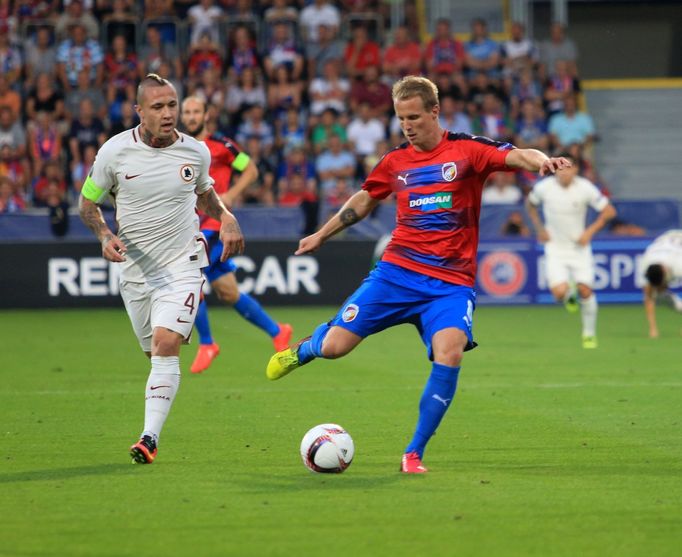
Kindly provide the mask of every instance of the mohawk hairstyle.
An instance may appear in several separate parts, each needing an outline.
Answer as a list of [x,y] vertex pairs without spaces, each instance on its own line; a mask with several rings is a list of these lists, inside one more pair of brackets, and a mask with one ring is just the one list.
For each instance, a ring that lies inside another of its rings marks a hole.
[[173,88],[173,86],[171,82],[155,73],[148,73],[141,81],[137,88],[136,101],[138,105],[141,104],[141,100],[145,89],[148,87],[156,87],[169,86]]

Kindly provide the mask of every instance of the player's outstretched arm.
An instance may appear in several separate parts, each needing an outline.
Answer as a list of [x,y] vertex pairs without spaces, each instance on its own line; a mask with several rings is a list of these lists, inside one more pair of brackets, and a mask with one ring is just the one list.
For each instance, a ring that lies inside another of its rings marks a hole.
[[230,255],[243,253],[245,242],[239,224],[233,214],[229,212],[214,189],[211,187],[206,191],[197,195],[197,208],[210,217],[221,222],[221,226],[219,236],[223,244],[223,251],[221,255],[221,261],[225,261]]
[[528,214],[533,225],[533,227],[536,233],[537,239],[540,243],[545,243],[549,241],[549,235],[544,226],[539,214],[538,208],[532,203],[527,199],[525,204],[527,213]]
[[105,259],[114,262],[122,262],[126,260],[125,256],[126,248],[122,241],[111,231],[107,225],[99,206],[94,202],[81,196],[79,198],[79,211],[81,219],[84,223],[95,235],[102,245],[102,254]]
[[316,251],[324,242],[342,230],[351,226],[364,218],[378,205],[380,201],[371,197],[368,192],[364,190],[360,190],[349,199],[334,216],[329,219],[317,232],[300,240],[298,249],[294,254],[299,255]]
[[504,163],[514,168],[518,168],[538,173],[542,176],[555,173],[558,170],[572,166],[572,164],[568,159],[561,157],[549,157],[540,151],[535,149],[512,149],[508,154]]

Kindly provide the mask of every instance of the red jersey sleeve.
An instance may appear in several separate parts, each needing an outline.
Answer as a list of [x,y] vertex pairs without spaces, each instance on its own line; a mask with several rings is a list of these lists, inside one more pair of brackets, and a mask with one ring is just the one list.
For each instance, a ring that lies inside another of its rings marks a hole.
[[389,153],[387,153],[377,164],[367,177],[361,188],[368,192],[372,198],[381,200],[386,198],[393,192],[392,185],[394,178],[391,170]]
[[485,137],[477,136],[472,136],[471,140],[466,142],[470,154],[470,158],[475,172],[483,175],[487,175],[491,172],[505,170],[512,170],[505,163],[507,155],[511,150],[515,148],[512,144],[495,141]]

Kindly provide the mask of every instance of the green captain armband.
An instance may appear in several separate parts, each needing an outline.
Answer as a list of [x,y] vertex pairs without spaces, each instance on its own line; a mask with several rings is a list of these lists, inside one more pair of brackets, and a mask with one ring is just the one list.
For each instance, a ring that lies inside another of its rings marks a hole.
[[82,188],[81,193],[84,198],[94,202],[98,202],[106,190],[97,186],[90,176],[88,176],[84,183]]
[[240,152],[233,162],[232,167],[242,173],[246,168],[251,159],[246,153]]

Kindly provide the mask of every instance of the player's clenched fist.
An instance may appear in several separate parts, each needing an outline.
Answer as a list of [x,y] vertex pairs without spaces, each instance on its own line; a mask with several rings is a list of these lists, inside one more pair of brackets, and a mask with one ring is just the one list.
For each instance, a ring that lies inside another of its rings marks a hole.
[[126,262],[125,253],[127,251],[126,247],[120,239],[116,235],[108,234],[102,240],[102,253],[104,258],[113,262]]

